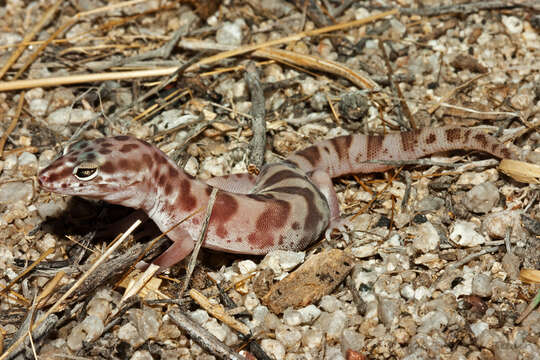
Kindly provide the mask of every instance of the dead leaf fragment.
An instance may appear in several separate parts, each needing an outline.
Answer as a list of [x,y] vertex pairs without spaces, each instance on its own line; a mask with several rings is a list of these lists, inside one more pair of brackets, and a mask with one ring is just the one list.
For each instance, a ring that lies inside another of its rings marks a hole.
[[503,159],[500,163],[499,168],[502,172],[511,177],[515,180],[520,182],[532,184],[540,184],[540,166],[533,164],[521,161],[508,159]]
[[321,253],[310,256],[300,267],[282,280],[271,287],[269,292],[263,297],[262,301],[266,305],[275,313],[282,313],[287,307],[303,307],[317,301],[325,295],[329,294],[341,283],[351,270],[354,265],[354,256],[337,249],[332,249]]
[[519,276],[521,281],[531,284],[536,284],[540,283],[540,270],[528,269],[522,269]]

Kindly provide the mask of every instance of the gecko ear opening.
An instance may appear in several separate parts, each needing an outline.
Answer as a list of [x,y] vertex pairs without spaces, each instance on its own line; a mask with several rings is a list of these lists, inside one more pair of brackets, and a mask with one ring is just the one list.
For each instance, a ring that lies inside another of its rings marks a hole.
[[88,181],[96,177],[98,173],[98,167],[96,164],[90,163],[83,163],[75,167],[73,171],[73,175],[79,180],[84,181]]

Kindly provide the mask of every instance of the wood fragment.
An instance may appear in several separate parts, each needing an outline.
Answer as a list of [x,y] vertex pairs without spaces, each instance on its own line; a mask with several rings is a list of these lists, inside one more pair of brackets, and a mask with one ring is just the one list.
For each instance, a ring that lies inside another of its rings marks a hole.
[[194,321],[188,316],[178,310],[172,310],[168,312],[169,318],[184,332],[194,341],[200,346],[207,351],[220,359],[241,360],[245,360],[245,358],[234,351],[223,343],[213,335],[210,332]]
[[269,292],[263,297],[262,301],[266,305],[275,313],[282,313],[287,307],[301,307],[306,306],[317,301],[325,295],[330,294],[345,278],[354,266],[354,257],[346,252],[336,249],[330,249],[308,257],[305,263],[282,280],[272,286]]
[[228,325],[230,327],[236,330],[245,336],[250,336],[250,329],[244,324],[240,322],[226,312],[225,308],[220,304],[213,304],[199,291],[194,289],[190,289],[189,294],[194,301],[196,302],[205,310],[211,315]]
[[246,71],[244,74],[244,78],[247,84],[251,98],[251,113],[252,117],[251,122],[253,132],[253,136],[250,145],[251,151],[249,157],[249,162],[259,168],[261,168],[264,162],[264,155],[266,148],[266,121],[265,100],[258,71],[254,63],[250,62],[246,67]]
[[181,297],[188,287],[193,271],[195,267],[199,251],[206,236],[207,229],[212,212],[212,211],[218,191],[218,188],[213,188],[209,198],[206,210],[205,217],[201,229],[200,233],[194,248],[190,256],[186,277],[179,297]]
[[532,184],[540,184],[540,165],[538,165],[521,161],[508,159],[503,159],[499,165],[499,170],[511,177],[515,180],[520,182]]
[[8,138],[11,133],[15,128],[20,116],[24,102],[24,97],[25,93],[24,91],[19,94],[19,96],[20,96],[15,115],[8,127],[4,132],[0,140],[0,159],[3,158],[4,152],[4,147],[6,142]]

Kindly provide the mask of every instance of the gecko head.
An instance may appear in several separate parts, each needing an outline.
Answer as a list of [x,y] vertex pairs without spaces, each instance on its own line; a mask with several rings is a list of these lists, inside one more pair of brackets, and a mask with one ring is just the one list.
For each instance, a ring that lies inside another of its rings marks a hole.
[[147,183],[146,178],[160,155],[166,159],[164,154],[144,141],[128,136],[117,136],[89,141],[82,140],[69,146],[64,152],[64,154],[39,173],[38,180],[41,187],[52,192],[68,195],[74,195],[105,200],[114,203],[137,207],[125,202],[135,200],[145,194]]

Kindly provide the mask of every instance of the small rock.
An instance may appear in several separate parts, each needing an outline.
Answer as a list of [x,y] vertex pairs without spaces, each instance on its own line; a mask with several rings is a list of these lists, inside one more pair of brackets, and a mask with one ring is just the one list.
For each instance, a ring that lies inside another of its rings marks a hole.
[[313,349],[317,349],[321,347],[323,339],[323,334],[321,330],[313,328],[309,328],[309,329],[305,331],[302,337],[302,345],[308,348]]
[[438,233],[434,226],[430,222],[426,222],[415,227],[416,231],[415,237],[412,243],[413,248],[423,253],[427,253],[436,249],[439,245],[440,238]]
[[345,329],[342,334],[341,343],[342,352],[344,353],[350,350],[361,352],[363,348],[365,339],[363,335],[351,329]]
[[430,196],[426,196],[421,200],[417,203],[416,208],[419,213],[427,213],[435,211],[443,207],[444,205],[444,201],[442,198],[438,197]]
[[262,340],[261,341],[261,346],[262,348],[265,352],[267,354],[271,357],[276,360],[283,360],[285,357],[285,349],[284,345],[279,342],[279,341],[271,339],[264,339]]
[[419,286],[415,291],[414,297],[416,301],[422,302],[427,300],[431,295],[432,291],[424,286]]
[[335,312],[337,310],[341,307],[341,303],[340,302],[335,296],[331,295],[326,295],[321,298],[319,306],[325,311],[331,313]]
[[29,109],[33,116],[45,116],[47,112],[47,110],[49,106],[49,102],[47,99],[41,98],[37,98],[39,99],[33,99],[29,101]]
[[20,201],[27,204],[31,201],[33,194],[33,187],[31,182],[21,182],[17,181],[15,182],[7,182],[0,185],[0,204],[8,205],[16,202]]
[[296,266],[304,261],[305,256],[305,252],[297,252],[281,250],[276,250],[267,254],[261,263],[262,268],[268,267],[272,269],[275,274],[280,274],[285,271],[289,271],[296,267]]
[[510,34],[519,34],[524,31],[523,30],[523,24],[522,20],[514,16],[502,16],[502,22],[505,26]]
[[243,21],[235,21],[234,23],[228,22],[223,23],[223,25],[217,30],[216,35],[216,39],[217,43],[225,45],[230,45],[237,46],[242,44],[243,37],[242,30],[242,25]]
[[37,173],[38,165],[38,161],[37,157],[33,154],[28,152],[24,152],[19,156],[18,161],[18,168],[22,175],[27,176],[32,176],[36,174]]
[[317,111],[323,111],[327,105],[328,104],[328,100],[325,95],[325,94],[321,92],[317,92],[312,96],[310,100],[310,104],[313,109]]
[[215,318],[212,318],[204,324],[204,326],[208,331],[222,342],[226,339],[230,332],[230,330],[228,326],[224,324],[220,324]]
[[130,360],[153,360],[153,358],[149,351],[145,350],[138,350],[131,356]]
[[376,255],[378,252],[379,246],[377,242],[367,244],[351,248],[351,251],[352,255],[360,259],[370,257]]
[[244,301],[244,307],[249,311],[253,311],[256,307],[260,305],[260,301],[257,296],[254,292],[251,291],[246,294]]
[[347,324],[347,316],[342,310],[338,310],[333,313],[329,313],[323,312],[320,316],[315,323],[315,325],[326,333],[327,340],[332,341],[336,341],[340,339],[343,331]]
[[482,331],[477,338],[476,344],[479,346],[484,347],[488,349],[493,350],[495,345],[498,343],[506,343],[506,337],[498,331],[493,329],[487,329]]
[[448,325],[448,318],[444,312],[440,311],[431,311],[424,316],[421,320],[418,330],[419,333],[428,334],[433,331],[439,331]]
[[80,350],[82,347],[82,341],[88,342],[92,342],[101,336],[104,330],[104,325],[103,321],[96,316],[92,315],[88,315],[83,321],[83,322],[74,327],[71,333],[68,338],[68,346],[73,350]]
[[191,318],[193,320],[199,324],[199,325],[203,325],[205,323],[209,320],[209,316],[208,314],[205,310],[201,309],[197,309],[189,314],[189,315]]
[[301,314],[302,318],[302,323],[306,324],[310,324],[314,321],[320,316],[321,312],[321,310],[317,307],[312,304],[305,307],[298,309],[297,311]]
[[238,261],[237,266],[239,271],[242,275],[246,275],[251,273],[257,269],[257,264],[256,264],[251,260],[244,260],[239,262]]
[[492,294],[491,282],[491,278],[489,275],[483,274],[478,274],[474,276],[472,283],[472,294],[477,295],[481,297],[490,297]]
[[499,193],[497,188],[491,181],[486,183],[480,184],[475,186],[467,193],[465,198],[466,200],[464,204],[466,208],[475,213],[486,213],[490,212],[492,208],[496,205],[499,200]]
[[129,343],[132,347],[136,347],[141,345],[145,342],[139,335],[137,329],[133,323],[129,322],[119,328],[117,334],[119,339]]
[[52,126],[59,127],[63,127],[72,124],[82,124],[95,117],[95,113],[89,110],[81,109],[76,109],[69,107],[65,107],[57,110],[48,115],[47,120],[48,124]]
[[275,330],[276,339],[288,349],[290,350],[294,350],[298,349],[302,338],[302,333],[296,328],[291,326],[285,325],[281,325]]
[[476,227],[473,223],[459,220],[455,223],[451,232],[449,236],[450,240],[462,246],[467,247],[471,247],[483,244],[485,243],[485,239],[482,235],[475,231],[475,227]]
[[300,311],[289,308],[284,311],[283,316],[283,320],[287,325],[291,326],[295,326],[299,325],[303,322],[304,318],[302,313]]
[[482,321],[478,321],[470,325],[471,330],[476,338],[477,337],[484,331],[484,330],[489,329],[489,325],[486,323]]
[[396,327],[399,321],[399,315],[400,301],[397,299],[385,298],[381,297],[377,297],[378,303],[378,316],[380,320],[388,330]]

